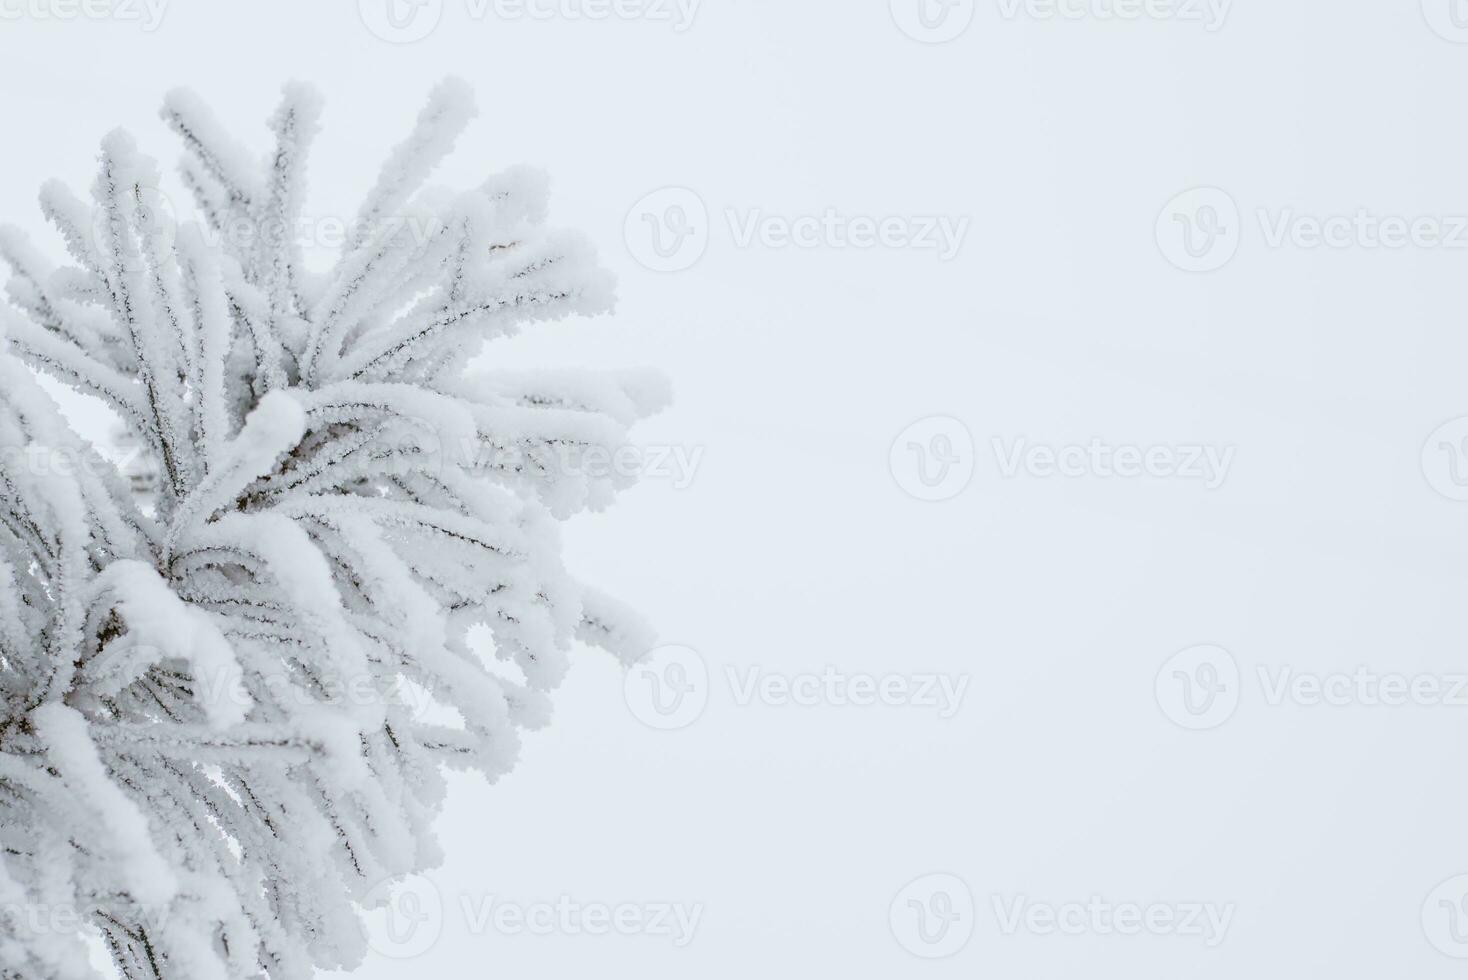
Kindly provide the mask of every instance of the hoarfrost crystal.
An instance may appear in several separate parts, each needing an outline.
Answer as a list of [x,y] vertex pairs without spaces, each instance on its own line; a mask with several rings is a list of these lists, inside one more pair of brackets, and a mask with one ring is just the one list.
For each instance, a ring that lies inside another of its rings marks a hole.
[[[12,270],[0,319],[0,966],[3,977],[93,978],[79,922],[98,929],[125,978],[306,980],[318,968],[354,967],[366,953],[357,907],[379,883],[438,862],[431,822],[444,797],[443,766],[477,770],[493,780],[515,763],[520,730],[541,725],[576,640],[601,646],[631,662],[651,645],[643,626],[615,601],[572,580],[560,562],[559,520],[607,504],[628,480],[562,464],[571,455],[622,449],[627,427],[666,400],[660,378],[640,373],[474,371],[469,363],[487,342],[532,322],[607,311],[612,287],[581,238],[544,227],[546,181],[515,168],[457,196],[419,189],[475,112],[465,86],[450,79],[436,87],[409,137],[394,149],[328,269],[308,269],[299,239],[307,153],[319,129],[320,101],[309,88],[291,84],[270,123],[275,147],[257,166],[191,94],[170,94],[162,115],[187,147],[181,173],[199,211],[195,221],[173,219],[154,164],[120,131],[106,137],[90,203],[55,182],[42,190],[43,211],[63,236],[71,264],[56,269],[13,228],[0,231],[0,254]],[[102,400],[121,418],[134,458],[120,473],[68,427],[34,370]],[[72,928],[37,928],[35,910],[75,909]]]

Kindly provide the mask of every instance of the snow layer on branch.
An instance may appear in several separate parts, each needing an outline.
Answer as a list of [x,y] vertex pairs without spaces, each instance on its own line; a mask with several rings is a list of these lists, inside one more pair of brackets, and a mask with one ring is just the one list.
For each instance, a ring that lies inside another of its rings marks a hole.
[[97,580],[104,597],[110,594],[112,611],[127,625],[126,638],[112,642],[84,666],[80,680],[94,696],[111,696],[139,679],[147,670],[172,658],[189,667],[201,690],[209,695],[201,704],[212,726],[222,729],[245,722],[248,697],[243,688],[241,669],[227,640],[206,614],[182,602],[151,565],[126,559],[110,564]]
[[49,759],[77,803],[85,810],[90,825],[99,833],[94,835],[115,859],[111,865],[117,876],[113,884],[127,891],[141,903],[162,906],[177,893],[175,873],[156,851],[148,823],[136,802],[124,793],[109,775],[90,736],[85,718],[74,710],[55,702],[33,709],[29,720]]
[[[76,908],[101,934],[126,980],[309,980],[315,968],[353,967],[366,953],[356,908],[381,880],[420,871],[441,857],[431,826],[445,795],[444,768],[472,769],[493,780],[515,764],[523,730],[544,726],[577,641],[634,662],[653,644],[649,630],[620,603],[575,581],[561,562],[560,519],[604,506],[633,481],[584,463],[627,446],[631,424],[667,403],[666,382],[650,372],[464,372],[483,346],[538,322],[610,310],[613,283],[582,236],[546,227],[549,180],[540,171],[511,166],[461,194],[421,189],[475,113],[467,85],[451,79],[435,87],[408,135],[392,149],[344,247],[325,275],[308,276],[290,229],[306,209],[306,160],[320,129],[320,99],[307,85],[289,84],[267,127],[274,145],[259,156],[234,140],[194,94],[170,92],[162,116],[185,145],[181,173],[200,214],[175,216],[162,203],[159,168],[121,131],[104,138],[90,203],[55,181],[42,188],[42,208],[72,260],[54,269],[16,228],[0,227],[0,261],[10,268],[0,324],[0,978],[75,980],[92,976],[79,935],[33,934],[12,912],[30,905]],[[104,399],[123,420],[122,443],[138,448],[132,485],[68,428],[32,370]],[[263,233],[242,238],[220,232],[241,222]]]
[[[395,147],[382,169],[376,184],[368,194],[359,212],[357,228],[362,229],[376,228],[389,216],[402,207],[437,165],[452,149],[457,138],[476,113],[472,89],[461,79],[450,77],[440,82],[432,91],[410,136]],[[361,245],[359,239],[351,245]]]

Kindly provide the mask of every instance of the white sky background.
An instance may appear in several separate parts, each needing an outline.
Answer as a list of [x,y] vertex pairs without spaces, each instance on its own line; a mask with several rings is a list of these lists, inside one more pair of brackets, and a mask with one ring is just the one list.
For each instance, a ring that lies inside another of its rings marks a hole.
[[[656,365],[674,379],[676,406],[639,430],[642,442],[703,452],[690,487],[653,478],[604,515],[575,520],[565,535],[573,568],[645,612],[665,640],[700,650],[715,677],[707,711],[687,729],[659,733],[629,713],[616,664],[588,651],[560,693],[554,726],[528,738],[520,769],[494,787],[458,779],[441,826],[446,866],[430,876],[448,908],[437,943],[415,960],[370,959],[361,977],[895,977],[1450,977],[1463,969],[1424,936],[1423,909],[1435,885],[1468,869],[1463,760],[1468,707],[1268,705],[1255,671],[1464,673],[1463,587],[1468,581],[1468,506],[1434,492],[1420,460],[1429,433],[1468,411],[1468,248],[1270,248],[1256,215],[1468,215],[1467,49],[1434,34],[1417,3],[1235,2],[1220,30],[1177,20],[1042,19],[980,0],[962,37],[921,45],[897,29],[886,0],[705,0],[686,32],[664,22],[472,19],[465,0],[445,0],[440,28],[416,44],[388,45],[365,29],[354,2],[172,0],[155,32],[121,21],[0,20],[5,146],[0,155],[0,214],[52,247],[34,201],[47,176],[86,189],[101,134],[123,124],[168,167],[178,154],[155,112],[169,86],[193,86],[236,134],[263,153],[266,119],[286,78],[311,79],[327,94],[308,211],[348,216],[437,78],[452,71],[474,84],[482,114],[436,182],[465,187],[516,161],[544,166],[553,176],[552,222],[585,229],[621,282],[616,316],[549,327],[490,349],[494,364]],[[832,208],[847,216],[963,215],[972,227],[953,261],[924,250],[737,247],[724,210],[795,218]],[[736,705],[725,667],[793,675],[832,665],[852,674],[967,674],[968,694],[952,719],[922,707]],[[458,904],[505,900],[703,904],[695,940],[681,950],[660,936],[474,935]],[[1223,486],[1176,478],[1002,477],[991,439],[1059,447],[1095,438],[1110,445],[1235,447]],[[1208,902],[1237,907],[1224,943],[1184,936],[1003,933],[993,901],[1086,902],[1093,894],[1114,903]],[[670,184],[695,189],[712,214],[709,250],[691,270],[656,275],[637,264],[624,241],[623,218],[643,195]],[[1216,730],[1184,732],[1158,708],[1153,678],[1174,652],[1206,642],[1227,647],[1244,672],[1239,710]],[[972,483],[953,500],[923,504],[904,493],[888,470],[889,446],[905,427],[932,414],[963,419],[977,444]],[[1179,272],[1160,252],[1153,225],[1169,198],[1199,184],[1223,188],[1243,212],[1238,256],[1209,274]],[[974,938],[950,959],[921,963],[889,928],[889,905],[906,882],[933,871],[960,876],[976,898]]]

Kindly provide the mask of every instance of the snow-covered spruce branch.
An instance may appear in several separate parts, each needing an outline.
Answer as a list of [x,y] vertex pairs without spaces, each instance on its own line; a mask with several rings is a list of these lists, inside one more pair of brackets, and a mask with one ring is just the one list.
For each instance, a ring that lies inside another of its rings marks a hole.
[[[58,269],[13,228],[0,229],[0,255],[12,270],[0,319],[0,977],[93,978],[81,925],[97,928],[125,978],[307,980],[315,968],[354,967],[365,953],[357,906],[380,882],[436,863],[431,821],[443,798],[445,764],[497,777],[516,761],[519,729],[542,725],[574,641],[598,645],[631,660],[650,645],[635,615],[568,576],[559,557],[558,520],[609,503],[621,484],[562,464],[568,453],[619,450],[629,425],[665,401],[661,380],[640,373],[467,373],[483,344],[532,322],[607,310],[611,285],[579,238],[544,228],[546,181],[516,168],[458,196],[419,188],[475,112],[464,85],[450,80],[435,88],[412,133],[394,149],[329,269],[308,269],[292,230],[302,219],[306,157],[319,128],[319,100],[306,86],[290,85],[270,123],[275,146],[257,166],[190,93],[170,94],[162,115],[187,148],[181,172],[199,219],[178,223],[161,202],[158,168],[120,131],[105,138],[90,205],[58,183],[45,186],[41,203],[71,259]],[[32,371],[99,398],[114,410],[155,478],[130,483],[74,434]],[[63,469],[33,465],[38,450],[85,463]]]

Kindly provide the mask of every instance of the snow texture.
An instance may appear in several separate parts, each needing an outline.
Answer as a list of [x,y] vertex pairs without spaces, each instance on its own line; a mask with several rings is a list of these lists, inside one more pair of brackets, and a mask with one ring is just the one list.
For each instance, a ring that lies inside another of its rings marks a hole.
[[[439,858],[431,823],[444,798],[444,766],[476,770],[493,780],[515,764],[521,729],[542,724],[575,642],[598,645],[631,662],[652,645],[647,629],[617,601],[572,580],[560,561],[559,520],[609,503],[626,480],[573,464],[585,453],[616,453],[630,425],[667,402],[665,383],[648,373],[465,372],[485,343],[534,322],[608,311],[612,285],[580,237],[546,228],[546,177],[514,167],[457,196],[420,190],[475,113],[467,85],[450,79],[434,89],[411,134],[392,151],[329,271],[309,273],[291,229],[302,219],[307,153],[320,128],[321,101],[308,86],[290,84],[269,124],[275,145],[259,164],[188,91],[169,94],[162,115],[187,149],[180,173],[199,210],[196,220],[178,221],[160,190],[158,168],[123,131],[104,138],[90,204],[56,182],[42,189],[42,211],[60,233],[72,264],[56,269],[15,228],[0,229],[0,255],[11,271],[0,319],[0,977],[91,978],[84,932],[98,929],[124,978],[307,980],[316,968],[353,968],[366,953],[357,905],[386,880],[423,870]],[[101,399],[116,412],[141,458],[121,473],[71,431],[34,371]],[[36,928],[36,910],[74,910],[71,928]]]

